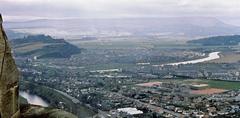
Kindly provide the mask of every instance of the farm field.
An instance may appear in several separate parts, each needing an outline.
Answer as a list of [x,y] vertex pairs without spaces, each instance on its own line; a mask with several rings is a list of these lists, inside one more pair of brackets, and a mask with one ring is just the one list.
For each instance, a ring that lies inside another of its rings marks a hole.
[[161,82],[173,82],[185,84],[205,84],[209,85],[204,87],[206,89],[211,88],[220,89],[231,90],[235,90],[240,89],[240,82],[230,81],[215,80],[203,79],[162,79],[160,80],[152,80],[152,82],[156,81]]
[[230,54],[223,54],[222,53],[221,58],[214,60],[208,62],[219,63],[238,63],[236,62],[240,61],[240,54],[236,53],[232,53]]

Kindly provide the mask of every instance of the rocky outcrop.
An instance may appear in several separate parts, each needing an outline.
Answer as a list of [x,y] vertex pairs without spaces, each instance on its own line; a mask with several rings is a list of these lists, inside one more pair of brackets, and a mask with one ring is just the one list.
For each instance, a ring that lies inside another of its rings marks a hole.
[[1,15],[0,13],[0,117],[3,118],[16,118],[20,117],[20,113],[18,99],[18,85],[19,73],[14,60],[12,57],[11,51],[7,38],[6,33],[4,32],[2,24],[3,22]]
[[49,108],[33,105],[21,105],[21,118],[77,118],[76,116],[70,113],[59,109],[55,109]]

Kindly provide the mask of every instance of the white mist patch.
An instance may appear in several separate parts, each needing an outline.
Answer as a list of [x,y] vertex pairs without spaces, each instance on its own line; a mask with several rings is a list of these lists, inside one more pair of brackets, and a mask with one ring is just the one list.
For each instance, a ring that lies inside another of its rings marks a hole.
[[33,35],[43,34],[52,36],[58,38],[66,38],[69,34],[70,36],[69,32],[61,30],[60,30],[53,28],[24,28],[20,29],[13,29],[13,31],[21,33],[25,33]]
[[45,107],[48,107],[49,106],[47,102],[46,102],[40,97],[39,96],[30,94],[26,92],[20,91],[20,94],[23,98],[27,99],[27,100],[29,104],[38,105]]

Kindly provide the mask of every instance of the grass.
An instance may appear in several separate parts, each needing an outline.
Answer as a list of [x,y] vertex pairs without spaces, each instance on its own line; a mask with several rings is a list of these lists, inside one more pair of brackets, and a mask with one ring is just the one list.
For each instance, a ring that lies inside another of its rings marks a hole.
[[21,47],[17,47],[15,50],[20,53],[24,53],[39,49],[43,48],[45,46],[51,45],[51,44],[37,43],[34,44],[24,45]]
[[60,45],[63,43],[47,43],[37,42],[35,43],[29,43],[31,44],[28,43],[22,44],[16,47],[15,46],[15,51],[19,53],[25,53],[40,49],[41,49],[46,46],[55,45]]
[[233,90],[240,89],[240,82],[227,81],[217,80],[201,80],[203,81],[209,85],[209,87],[216,88],[225,89],[229,90]]
[[220,59],[218,59],[210,61],[210,62],[219,63],[235,63],[239,61],[240,61],[240,54],[234,53],[230,54],[224,54],[223,57],[222,55]]
[[[228,90],[235,90],[240,89],[240,82],[228,81],[219,80],[215,80],[199,79],[163,79],[165,80],[161,80],[159,81],[166,82],[174,82],[188,84],[195,83],[204,84],[208,84],[208,87],[211,88],[225,89]],[[155,80],[158,81],[160,80]]]
[[28,103],[27,99],[23,98],[20,94],[19,98],[20,104],[28,104]]

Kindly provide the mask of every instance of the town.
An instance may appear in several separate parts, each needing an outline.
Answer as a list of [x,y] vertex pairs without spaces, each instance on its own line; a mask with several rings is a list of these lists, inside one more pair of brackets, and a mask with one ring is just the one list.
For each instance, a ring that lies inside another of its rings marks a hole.
[[[92,51],[86,51],[79,55],[74,56],[69,59],[39,59],[18,57],[17,62],[21,70],[23,77],[23,84],[28,82],[38,84],[34,86],[42,86],[50,88],[49,91],[56,90],[59,94],[69,98],[73,105],[68,105],[69,103],[63,101],[45,97],[47,92],[43,95],[36,89],[23,88],[22,90],[44,97],[46,101],[55,107],[61,108],[76,114],[75,108],[81,105],[94,112],[90,114],[94,117],[140,117],[144,118],[161,117],[195,117],[199,118],[206,117],[216,117],[239,116],[240,93],[239,62],[223,63],[218,63],[206,62],[194,64],[164,65],[160,64],[174,62],[175,59],[182,60],[192,60],[200,58],[206,58],[210,49],[205,51],[199,51],[184,49],[180,52],[175,51],[166,53],[161,53],[161,59],[167,59],[161,63],[157,63],[151,60],[158,57],[151,57],[156,52],[148,49],[142,49],[139,51],[145,51],[149,58],[149,62],[145,61],[148,59],[138,59],[142,61],[138,61],[134,58],[139,58],[140,53],[136,54],[123,55],[123,49],[113,49],[109,50],[105,49]],[[219,55],[228,54],[225,50]],[[124,60],[120,60],[125,57],[129,57]],[[176,57],[169,57],[170,54]],[[138,51],[132,51],[133,54]]]

